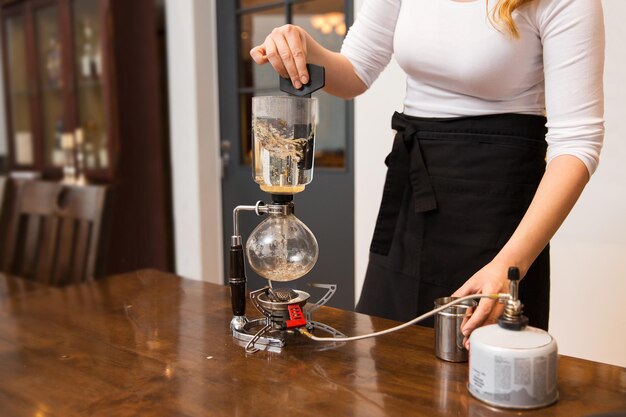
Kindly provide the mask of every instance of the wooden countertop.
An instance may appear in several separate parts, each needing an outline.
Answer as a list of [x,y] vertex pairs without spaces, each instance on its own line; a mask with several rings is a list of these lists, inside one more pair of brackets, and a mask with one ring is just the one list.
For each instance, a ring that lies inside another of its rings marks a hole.
[[[579,416],[626,409],[626,369],[563,356],[559,363],[559,403],[540,410],[517,412],[494,409],[473,398],[466,390],[467,364],[446,363],[435,358],[433,351],[433,330],[415,326],[380,338],[334,345],[317,343],[298,335],[279,353],[263,351],[249,356],[231,336],[229,326],[231,315],[228,287],[194,281],[159,272],[149,270],[110,277],[100,281],[60,289],[27,284],[16,278],[0,274],[0,416],[16,417],[81,416],[356,416],[360,417],[379,416]],[[323,308],[313,317],[351,336],[390,327],[394,322],[330,308]],[[311,290],[313,300],[321,296]],[[248,316],[258,315],[250,308]]]

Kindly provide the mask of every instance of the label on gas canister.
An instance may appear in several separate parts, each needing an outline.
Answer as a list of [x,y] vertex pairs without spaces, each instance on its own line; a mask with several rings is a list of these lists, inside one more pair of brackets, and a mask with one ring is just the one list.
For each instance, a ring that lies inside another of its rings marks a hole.
[[557,356],[555,352],[549,355],[531,358],[527,357],[507,357],[495,355],[489,363],[472,358],[470,372],[470,381],[469,388],[472,393],[481,399],[504,406],[525,407],[531,407],[544,402],[551,403],[554,399],[556,386],[548,386],[549,381],[555,381]]

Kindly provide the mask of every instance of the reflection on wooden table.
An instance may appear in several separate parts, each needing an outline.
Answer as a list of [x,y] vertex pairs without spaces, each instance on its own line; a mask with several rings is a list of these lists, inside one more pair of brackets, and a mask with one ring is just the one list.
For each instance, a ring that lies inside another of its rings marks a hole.
[[[467,364],[446,363],[435,358],[433,352],[433,333],[431,329],[413,327],[380,338],[333,345],[318,344],[303,337],[296,337],[279,354],[263,351],[249,356],[231,336],[228,328],[231,317],[229,291],[227,287],[193,281],[154,271],[140,271],[64,288],[52,288],[24,282],[14,277],[0,274],[0,416],[273,416],[431,416],[446,415],[491,416],[514,415],[543,416],[579,416],[626,408],[626,369],[567,357],[560,357],[559,379],[560,399],[556,405],[540,410],[515,413],[494,409],[472,398],[466,390]],[[394,322],[330,308],[322,308],[315,317],[351,336],[390,327]]]

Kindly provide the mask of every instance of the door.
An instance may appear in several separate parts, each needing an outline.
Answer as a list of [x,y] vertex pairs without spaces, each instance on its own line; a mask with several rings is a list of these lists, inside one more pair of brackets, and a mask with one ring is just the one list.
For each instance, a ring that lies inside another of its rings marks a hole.
[[[273,28],[289,22],[304,27],[319,43],[338,52],[352,17],[352,0],[217,0],[219,60],[220,99],[220,117],[223,167],[222,188],[224,241],[227,248],[233,228],[232,211],[236,205],[253,205],[257,200],[269,201],[269,195],[262,192],[253,180],[250,164],[251,153],[250,120],[251,98],[258,95],[282,95],[278,88],[278,76],[269,65],[259,66],[254,64],[249,55],[250,48],[260,43]],[[320,250],[317,264],[308,275],[289,284],[293,287],[311,292],[312,299],[316,301],[322,294],[319,290],[307,289],[306,283],[336,283],[339,289],[328,305],[351,310],[354,306],[354,195],[352,134],[353,106],[351,101],[344,101],[320,91],[313,95],[319,99],[319,124],[316,137],[315,169],[312,183],[307,186],[305,191],[294,196],[295,215],[308,226],[317,238]],[[254,227],[265,218],[247,212],[240,216],[241,235],[245,241]],[[248,289],[256,289],[268,284],[247,267]],[[227,249],[224,265],[228,266]]]

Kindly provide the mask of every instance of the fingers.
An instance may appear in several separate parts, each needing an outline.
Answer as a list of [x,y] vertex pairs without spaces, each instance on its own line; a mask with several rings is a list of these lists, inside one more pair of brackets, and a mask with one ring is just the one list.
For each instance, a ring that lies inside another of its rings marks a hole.
[[285,33],[285,37],[295,65],[299,80],[303,85],[309,82],[308,72],[306,66],[306,43],[298,30],[291,30]]
[[[294,59],[293,52],[290,48],[290,46],[284,36],[276,36],[273,37],[277,50],[277,57],[273,57],[281,62],[293,84],[295,88],[299,88],[303,85]],[[298,50],[300,54],[303,54],[300,47]],[[275,61],[271,61],[273,65]]]
[[[503,277],[501,265],[492,262],[485,266],[464,283],[458,290],[453,293],[453,296],[460,297],[472,294],[491,294],[503,291],[507,285],[505,275]],[[475,329],[486,324],[495,322],[503,309],[502,305],[497,303],[495,299],[482,298],[472,315],[468,320],[464,320],[461,327],[462,332],[465,337],[464,344],[469,345],[467,338]]]
[[287,70],[284,65],[279,53],[278,48],[271,34],[265,40],[264,44],[266,51],[266,57],[270,63],[274,68],[279,75],[284,78],[291,78]]
[[[452,294],[452,297],[461,297],[477,293],[478,289],[473,284],[473,280],[469,279],[471,280],[466,281],[463,285]],[[476,313],[474,308],[470,308],[468,311],[468,316],[465,316],[462,321],[460,328],[464,335],[463,344],[466,349],[469,350],[469,336],[470,332],[466,333],[465,330],[468,323],[475,314]]]
[[465,315],[462,320],[460,328],[463,329],[467,323],[470,319],[473,314],[474,308],[475,307],[468,307],[465,311]]
[[477,308],[474,311],[471,317],[462,327],[462,332],[465,336],[469,336],[472,331],[484,324],[489,317],[493,309],[497,302],[494,300],[483,298],[479,303]]
[[[466,333],[466,329],[465,326],[471,319],[466,320],[462,323],[461,328],[464,335],[463,345],[469,350],[469,337],[471,332],[477,328],[486,325],[496,323],[503,311],[504,305],[500,304],[493,300],[484,299],[484,301],[490,301],[494,303],[493,307],[484,320],[479,324],[475,327],[470,330]],[[471,323],[468,325],[473,326],[473,324]]]
[[269,62],[280,76],[284,78],[290,78],[295,88],[300,88],[309,81],[309,75],[306,66],[306,58],[307,54],[306,41],[306,34],[296,26],[292,25],[286,25],[275,29],[266,38],[263,44],[255,47],[251,49],[250,54],[254,61],[258,64],[264,64]]
[[257,64],[262,65],[267,64],[268,60],[266,56],[266,51],[264,45],[260,45],[255,47],[250,50],[250,54],[252,58]]
[[470,337],[465,336],[462,343],[466,350],[468,350],[470,349],[469,338]]

